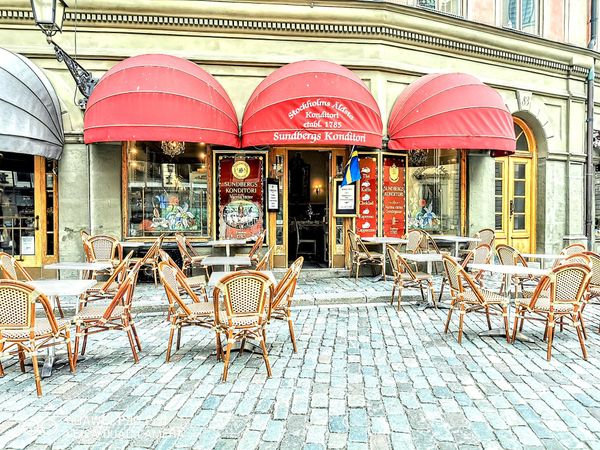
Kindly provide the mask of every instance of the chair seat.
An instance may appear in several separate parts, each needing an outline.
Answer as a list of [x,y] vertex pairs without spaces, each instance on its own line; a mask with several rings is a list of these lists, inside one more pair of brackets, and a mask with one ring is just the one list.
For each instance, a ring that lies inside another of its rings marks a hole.
[[365,260],[379,260],[383,261],[383,254],[374,252],[371,252],[368,254],[364,252],[358,252],[358,255],[360,259]]
[[186,280],[187,283],[190,288],[194,288],[205,287],[207,283],[206,282],[206,277],[203,275],[199,275],[197,276],[187,277]]
[[[550,306],[550,299],[547,297],[539,297],[534,306],[531,311],[549,312]],[[554,312],[567,313],[573,311],[573,305],[569,303],[554,303]],[[515,302],[517,306],[528,306],[531,300],[532,299],[520,298],[516,298]]]
[[195,315],[214,315],[214,304],[211,302],[200,302],[198,303],[191,303],[186,305],[191,311]]
[[205,257],[203,256],[191,256],[190,259],[192,264],[199,263],[201,263]]
[[[106,309],[106,306],[85,306],[78,312],[74,318],[75,321],[82,320],[89,320],[98,319],[102,318]],[[123,306],[116,306],[113,311],[110,318],[119,318],[123,315],[124,308]]]
[[[431,274],[420,272],[414,272],[414,274],[416,278],[416,280],[420,281],[423,280],[428,280],[432,278]],[[401,276],[402,281],[412,281],[413,279],[410,274],[406,273],[402,273]]]
[[[86,292],[91,293],[95,293],[101,291],[105,283],[106,282],[97,282],[95,285],[88,289],[87,290]],[[108,293],[113,293],[117,291],[119,286],[115,281],[105,292]]]
[[[35,321],[34,335],[37,337],[42,336],[51,335],[52,331],[49,320],[45,318],[40,318]],[[13,340],[29,339],[30,334],[28,329],[19,329],[15,330],[3,330],[2,335],[4,339]],[[70,324],[70,320],[61,319],[57,319],[58,329],[61,331],[68,328]]]
[[[486,303],[493,304],[508,305],[509,299],[495,292],[484,289],[480,289],[479,291],[482,295]],[[468,290],[462,294],[462,298],[465,302],[470,303],[480,303],[476,295],[472,290]]]
[[[235,327],[239,327],[258,326],[258,320],[259,316],[249,316],[247,317],[237,317],[232,320],[232,322]],[[227,327],[229,326],[226,314],[223,310],[220,314],[220,319],[221,325]],[[266,323],[267,317],[266,313],[263,313],[262,320],[263,318],[263,325]]]
[[[530,299],[532,298],[535,291],[536,290],[523,290],[521,293],[522,298],[525,299]],[[549,297],[549,291],[545,291],[540,294],[541,297]]]

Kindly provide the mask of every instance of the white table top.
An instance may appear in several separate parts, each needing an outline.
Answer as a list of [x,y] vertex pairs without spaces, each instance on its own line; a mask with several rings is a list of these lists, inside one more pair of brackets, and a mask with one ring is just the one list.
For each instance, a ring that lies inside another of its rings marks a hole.
[[[407,260],[418,262],[438,262],[442,261],[442,254],[436,253],[401,253],[400,255]],[[445,254],[454,259],[458,259],[451,256],[451,255]]]
[[246,256],[229,256],[231,257],[223,256],[206,256],[202,261],[202,265],[206,266],[223,265],[227,265],[250,266],[251,264],[250,257]]
[[26,282],[37,290],[47,296],[66,296],[71,295],[78,296],[96,284],[96,280],[66,280],[44,279],[42,280],[35,280]]
[[112,268],[112,264],[107,262],[59,262],[50,264],[44,266],[44,269],[67,270],[101,270],[108,269]]
[[404,244],[408,242],[408,239],[389,237],[362,237],[361,239],[365,242],[373,243],[378,244]]
[[538,268],[519,265],[486,264],[468,264],[468,268],[469,267],[476,270],[481,270],[498,273],[512,275],[518,275],[527,276],[525,275],[540,276],[547,275],[551,269],[542,269]]
[[566,255],[550,254],[535,254],[523,253],[520,255],[526,258],[539,259],[546,259],[551,260],[564,259]]
[[[211,273],[211,275],[207,284],[208,287],[214,287],[217,282],[227,275],[233,273],[237,273],[239,272],[227,271],[216,271]],[[274,284],[276,284],[276,280],[274,275],[272,271],[266,270],[261,272],[268,276]]]
[[479,242],[482,240],[479,238],[465,236],[451,235],[431,235],[431,237],[435,240],[443,241],[448,242]]
[[207,242],[206,244],[212,246],[217,247],[221,246],[238,245],[244,245],[247,243],[247,239],[221,239],[219,240],[212,240]]
[[124,247],[137,248],[142,247],[148,245],[147,243],[139,241],[121,241],[120,244]]

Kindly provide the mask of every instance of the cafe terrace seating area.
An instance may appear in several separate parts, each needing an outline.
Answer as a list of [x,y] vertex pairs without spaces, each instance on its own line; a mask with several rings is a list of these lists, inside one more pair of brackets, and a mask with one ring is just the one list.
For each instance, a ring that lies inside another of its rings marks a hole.
[[[432,235],[422,230],[409,230],[403,238],[362,238],[349,230],[351,273],[337,273],[329,279],[321,272],[304,269],[301,255],[286,269],[273,270],[270,266],[271,248],[267,247],[265,232],[251,239],[216,240],[208,243],[216,249],[211,255],[200,255],[185,236],[176,234],[177,256],[165,251],[165,236],[159,236],[148,248],[137,242],[122,242],[111,236],[80,233],[86,261],[50,263],[44,268],[57,271],[57,278],[33,279],[14,256],[0,252],[3,279],[0,283],[0,344],[2,351],[1,376],[10,371],[31,372],[38,396],[43,394],[43,379],[93,363],[93,354],[97,346],[110,343],[138,364],[145,352],[138,316],[143,317],[143,324],[168,322],[164,338],[164,362],[176,365],[180,354],[191,351],[189,344],[201,335],[215,342],[210,359],[221,371],[222,383],[231,379],[230,367],[260,359],[267,377],[274,374],[268,351],[273,344],[270,329],[283,323],[288,331],[285,341],[276,344],[297,353],[300,324],[294,323],[304,305],[314,303],[324,306],[333,303],[385,302],[397,316],[434,315],[444,338],[462,345],[465,339],[511,346],[528,346],[528,358],[551,360],[562,348],[561,340],[577,343],[581,360],[589,359],[588,347],[600,331],[596,304],[600,296],[600,256],[579,244],[568,245],[558,254],[522,254],[506,244],[496,244],[493,230],[485,229],[473,236]],[[140,273],[144,273],[148,282],[140,282]],[[59,276],[65,271],[78,276]],[[246,352],[252,356],[236,361]]]

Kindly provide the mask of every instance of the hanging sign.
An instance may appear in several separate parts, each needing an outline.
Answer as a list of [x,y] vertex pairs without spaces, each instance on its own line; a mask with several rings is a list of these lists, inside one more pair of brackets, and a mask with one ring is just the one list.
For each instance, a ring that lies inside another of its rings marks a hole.
[[251,156],[219,155],[217,179],[218,187],[218,209],[217,226],[219,239],[244,239],[259,235],[263,228],[263,203],[263,156]]
[[20,250],[21,248],[20,254],[23,255],[35,255],[35,236],[21,236],[20,239]]
[[333,200],[334,204],[334,216],[339,217],[354,217],[357,215],[358,199],[357,200],[358,192],[358,187],[356,182],[342,187],[342,179],[334,179],[334,196]]
[[385,237],[394,237],[401,238],[405,233],[405,205],[406,201],[405,186],[405,173],[406,161],[405,157],[397,156],[384,156],[383,161],[383,184],[382,188],[383,206],[383,233]]
[[280,207],[279,202],[279,181],[274,178],[267,178],[267,212],[279,212]]
[[378,189],[377,157],[373,156],[359,156],[359,162],[361,177],[359,184],[359,202],[358,213],[356,221],[356,232],[361,237],[373,237],[377,235]]

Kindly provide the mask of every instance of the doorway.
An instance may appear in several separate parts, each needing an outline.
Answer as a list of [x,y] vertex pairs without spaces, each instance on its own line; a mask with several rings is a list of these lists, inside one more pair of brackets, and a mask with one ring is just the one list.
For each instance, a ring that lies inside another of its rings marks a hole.
[[329,196],[330,151],[313,150],[289,150],[288,155],[288,263],[294,260],[299,256],[303,256],[305,260],[304,267],[323,268],[329,267]]
[[495,162],[495,220],[496,244],[507,244],[514,247],[522,253],[535,253],[536,201],[537,194],[536,185],[536,149],[535,142],[532,132],[523,121],[514,117],[516,141],[516,153],[512,156],[497,158]]
[[0,251],[13,255],[27,267],[39,267],[46,263],[55,261],[57,257],[57,207],[56,186],[57,180],[56,163],[42,157],[12,153],[1,153],[0,158]]

